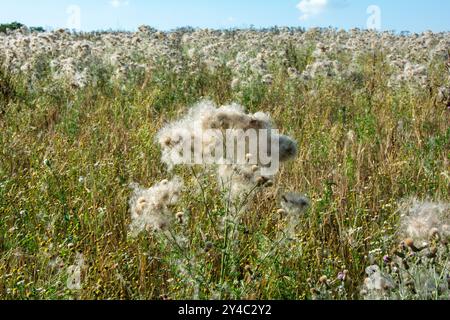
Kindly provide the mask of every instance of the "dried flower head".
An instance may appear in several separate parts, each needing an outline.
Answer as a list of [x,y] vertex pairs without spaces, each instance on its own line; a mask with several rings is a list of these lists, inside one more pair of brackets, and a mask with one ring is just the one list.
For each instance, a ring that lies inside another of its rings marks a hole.
[[368,277],[364,280],[364,290],[367,292],[376,291],[380,294],[384,293],[384,292],[394,288],[394,281],[387,275],[382,272],[380,268],[376,265],[373,265],[366,268],[366,273]]
[[[247,114],[242,106],[234,104],[218,107],[210,101],[205,100],[197,104],[182,118],[165,126],[157,135],[157,140],[162,150],[162,161],[171,169],[178,164],[190,165],[194,163],[204,165],[216,171],[220,186],[229,192],[230,197],[234,200],[247,196],[256,187],[269,187],[273,185],[272,177],[262,174],[264,168],[270,165],[266,163],[262,164],[258,156],[251,151],[250,145],[237,143],[239,147],[245,147],[244,159],[239,159],[237,150],[229,150],[229,146],[236,147],[235,143],[224,139],[240,139],[251,130],[258,135],[261,130],[267,130],[267,151],[259,149],[262,141],[260,136],[253,144],[259,146],[257,151],[263,152],[265,151],[270,163],[276,162],[274,158],[279,155],[278,161],[282,162],[292,159],[297,153],[297,145],[294,140],[286,136],[272,133],[272,122],[269,115],[262,112],[258,112],[254,114]],[[279,151],[276,155],[272,149],[273,142],[278,142]],[[210,155],[215,154],[215,159],[204,159],[205,155]],[[222,156],[216,153],[217,148],[222,151]],[[186,160],[196,160],[187,164]],[[201,155],[197,154],[199,150],[203,151]],[[201,148],[195,149],[199,143]],[[200,158],[201,163],[195,162]],[[188,159],[184,158],[188,152]],[[213,160],[211,163],[204,160]]]
[[131,214],[132,222],[130,227],[132,236],[136,236],[144,230],[153,231],[163,230],[167,229],[171,221],[172,215],[170,207],[176,204],[180,198],[183,185],[182,180],[176,176],[172,181],[164,180],[149,189],[143,189],[137,186],[132,187],[134,188],[133,194],[129,202]]

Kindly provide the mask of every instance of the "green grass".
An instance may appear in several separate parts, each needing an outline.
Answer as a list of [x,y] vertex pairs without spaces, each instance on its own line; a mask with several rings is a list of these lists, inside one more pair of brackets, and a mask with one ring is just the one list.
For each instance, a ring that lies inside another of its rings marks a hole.
[[[450,141],[449,112],[444,105],[435,104],[434,94],[425,89],[388,89],[383,57],[367,58],[361,60],[361,76],[354,80],[322,79],[307,85],[288,80],[284,66],[273,64],[274,82],[270,87],[254,82],[240,94],[230,88],[231,72],[224,66],[213,75],[206,68],[193,74],[188,71],[176,75],[163,68],[154,70],[151,76],[138,75],[123,88],[106,82],[76,91],[53,82],[44,76],[36,91],[28,90],[24,79],[12,78],[2,71],[0,80],[2,85],[0,112],[0,299],[154,299],[224,298],[235,299],[310,299],[322,275],[334,280],[341,271],[348,270],[349,279],[345,285],[345,293],[332,291],[330,299],[358,299],[365,269],[370,263],[370,252],[380,249],[372,258],[377,262],[396,244],[397,202],[408,196],[449,200],[448,160]],[[172,232],[177,241],[160,234],[143,234],[137,239],[128,238],[130,183],[135,182],[148,187],[171,175],[160,161],[160,151],[154,140],[156,133],[165,123],[174,119],[203,97],[208,97],[221,104],[237,101],[252,111],[270,112],[279,128],[299,141],[299,158],[284,166],[274,186],[258,196],[246,211],[242,226],[228,225],[225,232],[217,229],[217,223],[227,212],[227,206],[217,189],[215,179],[189,169],[177,168],[176,172],[186,180],[186,190],[177,209],[186,213],[187,222],[174,228]],[[278,216],[279,203],[277,196],[280,189],[306,192],[312,200],[312,207],[301,220],[296,241],[278,241],[285,222]],[[66,285],[68,266],[73,264],[78,251],[84,255],[85,266],[82,270],[82,290],[69,290]],[[303,68],[310,62],[307,50],[298,53],[289,46],[292,67]],[[437,68],[433,77],[442,77]]]

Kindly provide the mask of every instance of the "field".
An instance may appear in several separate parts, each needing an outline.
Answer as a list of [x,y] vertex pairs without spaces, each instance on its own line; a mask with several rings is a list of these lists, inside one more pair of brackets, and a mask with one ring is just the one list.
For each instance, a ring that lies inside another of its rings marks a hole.
[[[30,32],[26,29],[0,34],[0,299],[448,299],[450,275],[450,201],[449,184],[450,116],[450,33],[399,34],[357,30],[341,31],[331,29],[207,30],[180,29],[166,33],[142,26],[138,32],[71,33],[61,30],[45,33]],[[295,158],[282,164],[280,172],[269,181],[256,180],[253,188],[238,189],[241,201],[234,202],[228,189],[219,186],[215,168],[200,166],[176,166],[171,170],[162,159],[162,145],[158,139],[160,130],[184,117],[190,108],[201,102],[214,108],[235,103],[243,107],[242,114],[268,113],[279,131],[297,141]],[[135,229],[140,195],[153,186],[147,195],[169,183],[178,198],[164,205],[164,223],[143,222]],[[281,203],[288,201],[286,194],[303,199],[307,210],[291,210]]]

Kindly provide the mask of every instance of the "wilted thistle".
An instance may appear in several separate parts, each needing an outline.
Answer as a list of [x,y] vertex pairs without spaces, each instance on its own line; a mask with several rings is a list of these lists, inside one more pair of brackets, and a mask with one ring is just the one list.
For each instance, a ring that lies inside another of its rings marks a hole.
[[296,142],[291,138],[287,136],[281,135],[277,137],[274,138],[279,140],[279,150],[280,162],[285,162],[294,159],[297,155],[298,151],[298,147]]
[[[262,175],[262,170],[267,164],[262,165],[258,157],[247,152],[246,161],[249,163],[240,163],[235,152],[226,149],[227,145],[223,140],[225,136],[229,137],[238,138],[248,130],[267,130],[268,157],[273,159],[271,147],[274,140],[279,143],[279,161],[284,162],[294,158],[297,153],[297,143],[289,137],[272,133],[273,126],[270,116],[262,112],[258,112],[254,114],[247,114],[242,106],[235,104],[219,107],[215,106],[211,101],[204,100],[191,108],[186,116],[179,120],[169,124],[160,130],[157,136],[157,140],[162,150],[162,162],[166,164],[170,171],[177,164],[185,164],[186,151],[197,160],[199,155],[194,154],[195,148],[192,142],[201,142],[202,155],[210,155],[220,147],[223,152],[222,158],[217,157],[213,163],[204,163],[215,170],[218,177],[220,187],[229,192],[228,196],[232,199],[247,198],[249,193],[257,187],[269,186],[273,176]],[[223,132],[222,136],[218,137],[216,132]],[[191,150],[186,150],[186,145],[191,146]],[[250,151],[247,145],[245,145],[246,151]],[[229,160],[230,153],[233,158]]]
[[85,261],[84,257],[82,253],[77,253],[74,264],[68,267],[67,270],[67,288],[71,290],[80,290],[82,289],[82,285],[81,280],[82,272],[85,268]]
[[426,299],[442,297],[448,297],[448,278],[450,265],[448,263],[448,240],[449,204],[438,202],[422,201],[412,198],[401,203],[399,210],[401,214],[398,234],[402,240],[400,245],[392,251],[393,255],[384,255],[383,261],[386,268],[383,272],[377,265],[366,268],[366,272],[368,276],[365,280],[361,294],[367,299]]
[[412,198],[402,203],[400,207],[401,216],[400,227],[400,234],[403,239],[406,238],[411,239],[420,245],[423,244],[419,242],[428,242],[432,237],[437,236],[445,240],[450,237],[450,206],[448,203],[438,202],[420,201],[414,198]]
[[448,299],[449,295],[449,284],[450,266],[448,262],[448,249],[446,244],[438,243],[434,246],[428,249],[424,248],[419,251],[416,250],[412,239],[406,239],[392,257],[387,255],[383,257],[385,267],[383,271],[376,265],[366,268],[367,277],[364,282],[361,294],[365,299],[385,299],[394,300],[403,299],[407,300],[412,299]]
[[299,194],[295,193],[285,193],[281,198],[281,206],[284,211],[288,214],[292,215],[296,215],[298,216],[305,212],[309,207],[310,205],[310,200],[304,195]]
[[166,230],[173,219],[173,215],[170,208],[176,204],[179,200],[183,186],[183,182],[179,177],[175,177],[172,181],[164,180],[149,189],[143,189],[137,186],[133,186],[133,194],[129,202],[132,222],[130,228],[130,235],[134,237],[136,236],[144,230],[150,232],[155,231]]

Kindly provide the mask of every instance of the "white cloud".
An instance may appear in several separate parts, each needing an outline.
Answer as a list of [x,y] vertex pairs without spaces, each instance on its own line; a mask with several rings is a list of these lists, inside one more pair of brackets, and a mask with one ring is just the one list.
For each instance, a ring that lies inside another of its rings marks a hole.
[[127,6],[129,5],[129,1],[117,0],[111,0],[110,3],[110,5],[114,8],[118,8],[123,6]]
[[302,0],[297,6],[297,7],[303,15],[299,19],[304,21],[308,19],[313,16],[317,15],[324,11],[328,4],[328,0]]

